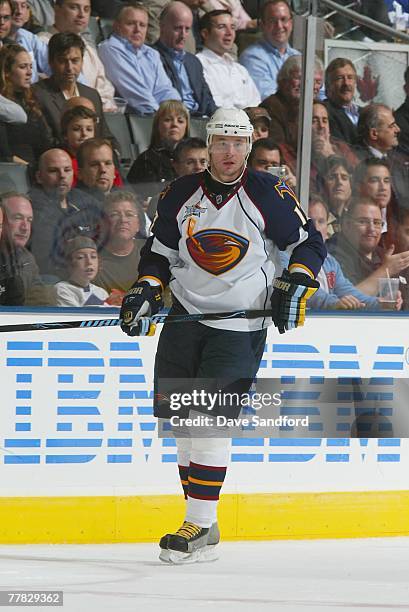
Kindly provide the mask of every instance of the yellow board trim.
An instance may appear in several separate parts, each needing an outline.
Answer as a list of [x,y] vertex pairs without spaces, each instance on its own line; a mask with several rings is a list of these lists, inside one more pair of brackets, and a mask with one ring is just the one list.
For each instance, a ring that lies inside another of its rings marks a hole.
[[[222,495],[219,511],[219,522],[224,540],[247,540],[376,537],[409,535],[409,491],[364,491],[360,492],[235,494]],[[0,544],[47,543],[108,543],[131,542],[157,542],[166,530],[178,529],[184,517],[184,500],[182,494],[157,496],[99,497],[2,497],[0,505]]]

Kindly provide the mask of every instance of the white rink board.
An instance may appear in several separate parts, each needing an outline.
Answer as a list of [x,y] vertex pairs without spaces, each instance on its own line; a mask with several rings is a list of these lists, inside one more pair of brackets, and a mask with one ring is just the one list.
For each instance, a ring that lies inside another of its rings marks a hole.
[[[166,494],[179,493],[175,448],[172,440],[157,439],[156,422],[151,412],[153,362],[157,338],[127,338],[118,327],[106,328],[4,333],[0,335],[1,358],[0,377],[2,404],[0,415],[1,447],[0,470],[0,496],[49,496]],[[269,439],[253,441],[247,445],[232,445],[232,460],[223,492],[296,492],[394,490],[409,490],[409,439],[329,440],[315,439],[289,440],[279,446]],[[305,327],[281,336],[270,328],[260,376],[315,376],[408,377],[409,323],[405,317],[317,317],[309,317]],[[22,322],[79,319],[79,315],[61,313],[51,314],[2,313],[2,324]],[[85,317],[96,319],[107,315],[100,312]]]

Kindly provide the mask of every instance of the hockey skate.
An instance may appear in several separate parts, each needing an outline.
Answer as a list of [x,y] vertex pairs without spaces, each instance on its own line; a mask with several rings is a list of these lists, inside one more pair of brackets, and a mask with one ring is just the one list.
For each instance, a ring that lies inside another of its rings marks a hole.
[[216,546],[220,540],[220,534],[217,522],[213,523],[211,527],[207,529],[185,521],[175,534],[167,534],[161,538],[160,543],[161,551],[159,557],[162,562],[173,564],[180,564],[215,561],[218,557],[216,550]]

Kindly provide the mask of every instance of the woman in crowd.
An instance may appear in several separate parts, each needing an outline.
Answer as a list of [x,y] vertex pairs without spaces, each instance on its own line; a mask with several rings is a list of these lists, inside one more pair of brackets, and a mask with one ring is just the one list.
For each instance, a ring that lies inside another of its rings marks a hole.
[[[101,267],[95,282],[111,294],[110,301],[111,305],[120,305],[123,295],[133,284],[140,257],[140,251],[146,240],[144,213],[134,193],[125,191],[118,191],[107,196],[104,205],[104,211],[108,225],[108,241],[100,252]],[[116,292],[118,300],[113,300]]]
[[352,196],[352,191],[351,170],[347,162],[344,158],[336,156],[331,156],[327,158],[322,178],[323,186],[323,195],[329,209],[328,226],[328,237],[340,230],[340,220],[345,209],[347,209]]
[[[75,106],[65,111],[61,119],[61,131],[63,139],[62,148],[65,149],[71,158],[74,172],[74,177],[72,186],[75,187],[78,179],[78,165],[76,157],[80,145],[86,140],[96,137],[96,133],[98,120],[96,113],[89,108],[84,106]],[[115,172],[114,187],[123,187],[123,181],[117,168],[116,167]]]
[[31,57],[21,45],[11,44],[0,49],[0,93],[5,97],[19,104],[27,115],[27,124],[13,123],[6,124],[7,145],[9,150],[11,160],[16,161],[34,166],[36,161],[43,152],[55,145],[54,144],[51,132],[31,91],[32,63]]
[[140,155],[133,164],[129,172],[127,179],[130,183],[151,182],[161,182],[173,180],[176,176],[172,163],[172,157],[173,151],[177,144],[184,138],[189,137],[189,115],[188,111],[180,101],[170,100],[161,103],[154,117],[152,128],[151,140],[149,148]]

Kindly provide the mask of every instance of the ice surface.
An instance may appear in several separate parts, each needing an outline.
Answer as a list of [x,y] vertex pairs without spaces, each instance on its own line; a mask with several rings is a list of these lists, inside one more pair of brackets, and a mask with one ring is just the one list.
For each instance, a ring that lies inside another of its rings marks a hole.
[[222,542],[220,546],[220,559],[214,563],[179,566],[169,566],[157,561],[158,547],[153,544],[0,546],[0,590],[55,589],[64,591],[64,608],[36,607],[32,610],[75,612],[190,612],[211,609],[215,612],[239,611],[300,612],[409,610],[409,538],[384,539],[285,541],[257,542]]

